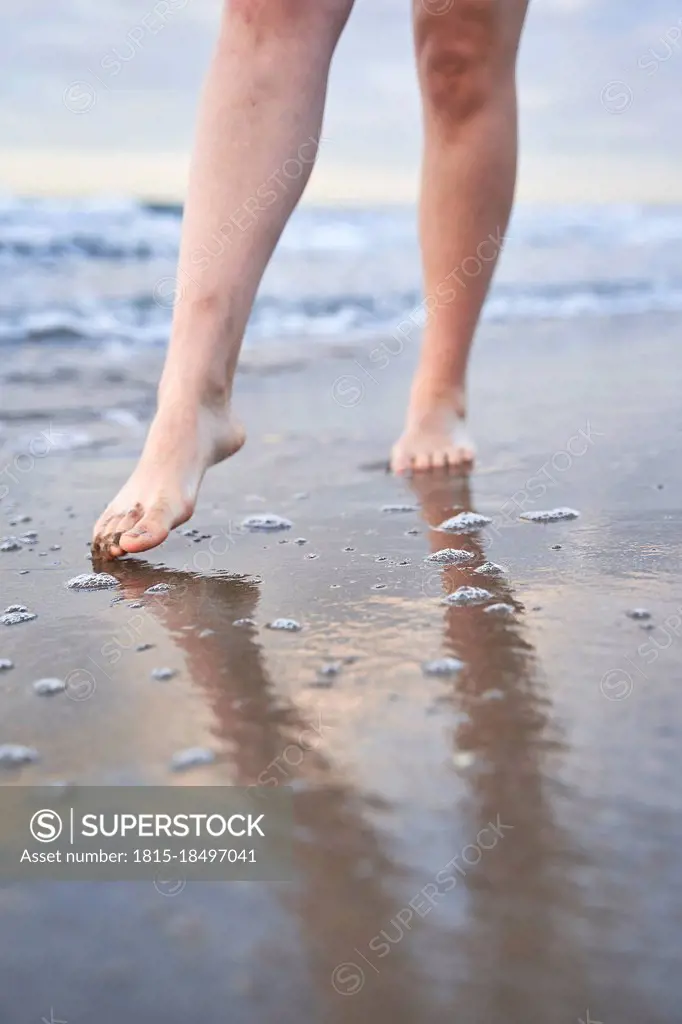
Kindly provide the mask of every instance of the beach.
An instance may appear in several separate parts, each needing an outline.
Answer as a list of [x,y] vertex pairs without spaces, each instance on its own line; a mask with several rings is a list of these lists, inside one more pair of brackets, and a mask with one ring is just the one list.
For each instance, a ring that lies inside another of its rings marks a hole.
[[[71,577],[92,571],[88,546],[92,523],[132,468],[151,414],[163,352],[157,347],[90,347],[50,335],[3,347],[0,504],[3,537],[37,531],[37,539],[0,555],[3,606],[26,605],[38,618],[0,629],[0,655],[15,666],[0,673],[0,742],[33,746],[40,759],[18,770],[0,769],[2,785],[252,785],[265,777],[292,788],[295,818],[293,882],[199,882],[165,893],[150,882],[0,884],[0,1017],[9,1024],[46,1020],[181,1024],[186,1021],[437,1024],[670,1023],[679,1018],[682,899],[679,695],[682,655],[679,580],[681,545],[679,318],[671,311],[484,322],[470,381],[471,423],[479,458],[473,474],[396,479],[385,471],[417,352],[417,338],[337,336],[318,348],[292,336],[245,349],[235,401],[249,436],[243,452],[208,474],[193,521],[155,552],[102,567],[120,582],[116,590],[80,593],[64,587]],[[193,746],[213,751],[215,761],[177,776],[169,766],[174,753]],[[460,511],[476,511],[492,521],[476,532],[454,535],[435,528]],[[284,516],[294,525],[278,533],[250,532],[241,523],[260,513]],[[484,587],[490,597],[474,607],[442,604],[460,586]],[[521,513],[571,507],[580,517],[547,524],[519,520]],[[473,556],[462,565],[441,566],[426,557],[451,546]],[[46,676],[68,681],[67,691],[44,700],[31,685]],[[446,657],[463,663],[448,675],[425,671],[425,664]],[[300,623],[300,632],[267,629],[280,616]],[[151,677],[159,666],[176,670],[166,682]],[[173,589],[153,597],[145,591],[161,582]]]

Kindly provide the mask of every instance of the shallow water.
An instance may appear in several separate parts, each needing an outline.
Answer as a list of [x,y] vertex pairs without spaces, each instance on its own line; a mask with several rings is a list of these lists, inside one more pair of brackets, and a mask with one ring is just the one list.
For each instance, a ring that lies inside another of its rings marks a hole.
[[[544,327],[482,337],[472,385],[481,467],[472,477],[400,481],[360,466],[383,456],[396,428],[409,367],[406,355],[350,410],[333,401],[337,376],[361,373],[350,357],[277,373],[245,372],[237,388],[252,435],[244,452],[210,475],[193,524],[205,540],[177,533],[158,553],[105,567],[120,583],[117,591],[72,592],[63,584],[91,568],[86,552],[91,522],[131,464],[141,438],[132,427],[100,415],[128,399],[143,419],[156,368],[123,363],[119,382],[104,380],[105,367],[61,352],[61,366],[76,365],[80,378],[14,388],[3,424],[3,453],[14,473],[0,515],[30,514],[44,546],[62,545],[52,561],[27,547],[1,555],[3,605],[22,602],[39,616],[2,631],[0,653],[16,666],[0,676],[0,743],[35,748],[40,759],[18,770],[2,767],[2,784],[247,784],[268,779],[293,786],[296,824],[292,883],[105,883],[0,885],[0,1016],[11,1024],[53,1017],[73,1022],[328,1022],[540,1024],[588,1020],[629,1024],[671,1024],[679,1019],[682,899],[679,682],[682,665],[679,582],[682,557],[678,441],[681,421],[677,323],[651,319],[582,329],[546,343]],[[22,475],[10,459],[49,426],[88,434],[97,446],[51,450]],[[444,566],[424,561],[453,542],[435,527],[465,509],[492,519],[481,531],[456,536],[472,561]],[[490,560],[505,565],[508,574],[485,578],[489,605],[444,608],[442,598],[482,579],[473,571]],[[243,531],[242,520],[260,512],[290,518],[318,557],[312,561],[288,534]],[[581,519],[538,526],[518,522],[519,511],[555,506],[579,507]],[[65,680],[67,693],[37,700],[31,682],[48,675]],[[463,663],[454,674],[424,674],[423,665],[447,657]],[[276,618],[295,618],[300,633],[266,629]],[[150,677],[158,665],[177,671],[161,684]],[[651,611],[651,624],[627,617],[635,607]],[[417,510],[389,516],[383,506],[411,504]],[[520,391],[530,370],[544,386]],[[190,760],[176,775],[173,756]],[[513,611],[488,614],[493,601]]]

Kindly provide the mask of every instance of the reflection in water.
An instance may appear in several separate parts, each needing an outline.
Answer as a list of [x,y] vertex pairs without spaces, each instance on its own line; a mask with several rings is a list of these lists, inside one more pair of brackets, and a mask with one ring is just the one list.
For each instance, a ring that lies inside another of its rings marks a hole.
[[[563,749],[549,722],[549,702],[543,691],[533,649],[524,638],[517,616],[499,618],[480,607],[443,608],[444,649],[465,662],[448,699],[454,710],[453,750],[470,752],[476,759],[466,775],[468,788],[465,805],[452,787],[459,848],[477,849],[477,836],[493,822],[501,829],[496,843],[460,860],[458,903],[467,894],[465,923],[447,929],[449,896],[443,895],[433,916],[419,922],[404,940],[391,945],[391,955],[366,965],[363,955],[370,937],[379,935],[414,894],[387,834],[377,832],[366,796],[352,787],[326,757],[322,721],[284,697],[268,674],[256,628],[232,623],[256,615],[259,585],[245,577],[202,576],[152,569],[140,562],[124,561],[116,567],[127,597],[138,598],[152,583],[169,582],[175,587],[168,598],[147,604],[185,656],[191,680],[212,710],[219,743],[227,752],[235,784],[289,784],[294,786],[296,883],[270,888],[291,916],[308,969],[290,982],[311,1021],[366,1021],[426,1024],[447,1019],[526,1024],[560,1018],[564,1008],[582,1005],[585,983],[571,914],[579,910],[569,882],[569,842],[557,823],[558,794],[550,788],[551,760]],[[473,507],[466,480],[414,477],[412,485],[431,528],[460,509]],[[486,586],[497,599],[521,609],[506,578],[483,579],[468,568],[446,567],[441,574],[445,593],[463,584]],[[456,539],[476,556],[473,568],[485,560],[481,539],[474,533]],[[453,544],[453,536],[430,530],[432,552]],[[274,935],[264,963],[277,964],[280,936]],[[352,968],[333,975],[337,967],[349,961],[361,967],[365,980]],[[439,717],[432,717],[433,729],[441,728]],[[286,764],[284,776],[274,765]]]
[[[280,694],[266,671],[264,653],[253,627],[232,625],[236,620],[255,617],[259,587],[247,578],[215,575],[204,577],[162,570],[132,560],[118,563],[114,570],[127,598],[139,599],[149,586],[163,581],[174,586],[168,597],[147,604],[185,655],[191,682],[202,690],[215,715],[215,729],[234,766],[234,785],[283,784],[294,786],[295,840],[294,844],[295,884],[271,887],[291,913],[307,956],[312,989],[306,999],[319,1008],[311,1019],[334,1022],[387,1020],[408,1024],[424,1019],[419,1009],[420,993],[428,989],[410,960],[409,944],[403,943],[366,992],[349,998],[335,991],[331,981],[335,968],[376,930],[376,922],[387,921],[396,910],[390,892],[400,872],[374,830],[365,820],[363,799],[340,778],[322,752],[320,717],[309,717]],[[281,935],[273,935],[266,962],[277,963]],[[290,980],[295,992],[305,985],[304,978]],[[201,622],[201,631],[185,627]],[[283,1012],[281,1021],[294,1020]]]
[[[469,921],[464,938],[453,946],[453,957],[465,959],[453,972],[462,980],[453,998],[470,1008],[472,1021],[546,1023],[580,1001],[585,985],[572,914],[580,911],[568,877],[571,866],[570,841],[557,822],[558,793],[550,780],[551,758],[559,755],[563,747],[550,721],[551,702],[544,693],[533,648],[524,638],[517,617],[488,614],[480,607],[444,607],[444,647],[466,664],[456,681],[452,699],[460,715],[454,738],[457,751],[470,751],[476,759],[469,777],[469,843],[476,844],[476,835],[492,821],[514,826],[462,875],[470,897]],[[506,577],[480,577],[471,570],[486,559],[480,534],[452,535],[432,529],[459,510],[474,509],[467,478],[427,478],[416,475],[411,482],[429,527],[432,552],[451,546],[464,547],[477,557],[468,567],[443,569],[444,592],[449,593],[462,585],[485,586],[497,600],[521,608]]]

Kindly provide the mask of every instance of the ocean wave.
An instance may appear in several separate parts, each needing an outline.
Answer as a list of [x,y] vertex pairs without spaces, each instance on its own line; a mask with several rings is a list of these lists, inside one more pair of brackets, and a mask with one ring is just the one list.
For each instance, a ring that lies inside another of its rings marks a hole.
[[[126,198],[64,200],[0,198],[0,261],[71,259],[131,260],[172,259],[177,255],[182,211],[180,205],[145,203]],[[517,207],[508,235],[513,243],[535,247],[560,247],[573,243],[601,246],[637,246],[679,242],[682,238],[682,208],[623,205],[550,207],[521,205]],[[346,209],[300,207],[284,232],[280,247],[284,253],[350,253],[390,251],[397,246],[416,247],[416,216],[410,208]]]
[[[366,295],[346,295],[325,299],[311,296],[289,299],[262,296],[256,301],[247,333],[247,343],[272,338],[309,337],[333,339],[394,334],[403,338],[417,337],[424,321],[424,304],[416,292],[390,295],[379,299]],[[171,316],[170,309],[156,303],[151,293],[132,298],[46,306],[40,309],[3,311],[0,315],[0,344],[27,342],[61,342],[93,344],[111,342],[135,345],[165,345],[169,335]],[[682,313],[682,281],[655,284],[647,281],[599,283],[576,282],[549,286],[494,286],[484,309],[484,320],[496,322],[526,320],[621,316],[659,312]]]

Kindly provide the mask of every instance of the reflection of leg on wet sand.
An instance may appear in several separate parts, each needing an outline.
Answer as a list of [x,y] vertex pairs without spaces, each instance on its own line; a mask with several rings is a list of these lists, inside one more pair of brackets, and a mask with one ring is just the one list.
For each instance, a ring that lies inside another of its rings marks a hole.
[[[296,827],[294,848],[295,884],[273,889],[292,917],[308,959],[309,975],[291,979],[292,989],[321,1008],[314,1021],[396,1022],[400,1024],[429,1024],[428,989],[419,979],[407,941],[396,947],[378,973],[357,954],[396,911],[394,889],[399,870],[367,819],[364,801],[335,770],[324,753],[325,713],[311,715],[282,696],[267,672],[265,654],[253,626],[233,626],[235,620],[254,617],[258,603],[258,585],[244,578],[196,577],[187,573],[158,570],[139,562],[123,561],[111,569],[122,582],[126,597],[140,599],[149,585],[169,582],[174,590],[152,601],[148,594],[143,600],[185,656],[192,685],[201,690],[214,715],[214,726],[233,768],[235,785],[293,785]],[[282,935],[272,934],[272,948],[264,952],[264,963],[278,963]],[[365,974],[366,985],[352,967],[333,976],[337,966],[355,961]],[[282,1024],[293,1018],[281,1013]]]
[[[468,774],[469,860],[460,857],[458,879],[470,894],[470,921],[465,935],[455,947],[459,965],[464,951],[464,971],[454,971],[463,981],[455,996],[460,1005],[477,1007],[471,1018],[497,1024],[531,1024],[565,1018],[586,988],[579,947],[573,944],[580,907],[569,874],[575,860],[569,838],[558,823],[560,791],[552,779],[552,761],[564,749],[551,720],[551,706],[532,647],[524,637],[517,602],[507,578],[475,576],[473,569],[485,559],[485,541],[480,534],[451,535],[433,528],[460,510],[475,510],[467,478],[414,476],[411,485],[419,499],[433,552],[448,547],[463,547],[476,556],[466,568],[446,567],[443,571],[444,593],[463,585],[483,586],[493,593],[495,600],[515,605],[518,614],[500,617],[485,612],[482,606],[443,608],[445,647],[466,664],[455,682],[452,698],[460,715],[454,738],[457,752],[468,751],[475,759]],[[500,830],[494,846],[488,835],[479,848],[475,837],[492,821],[513,827]]]

